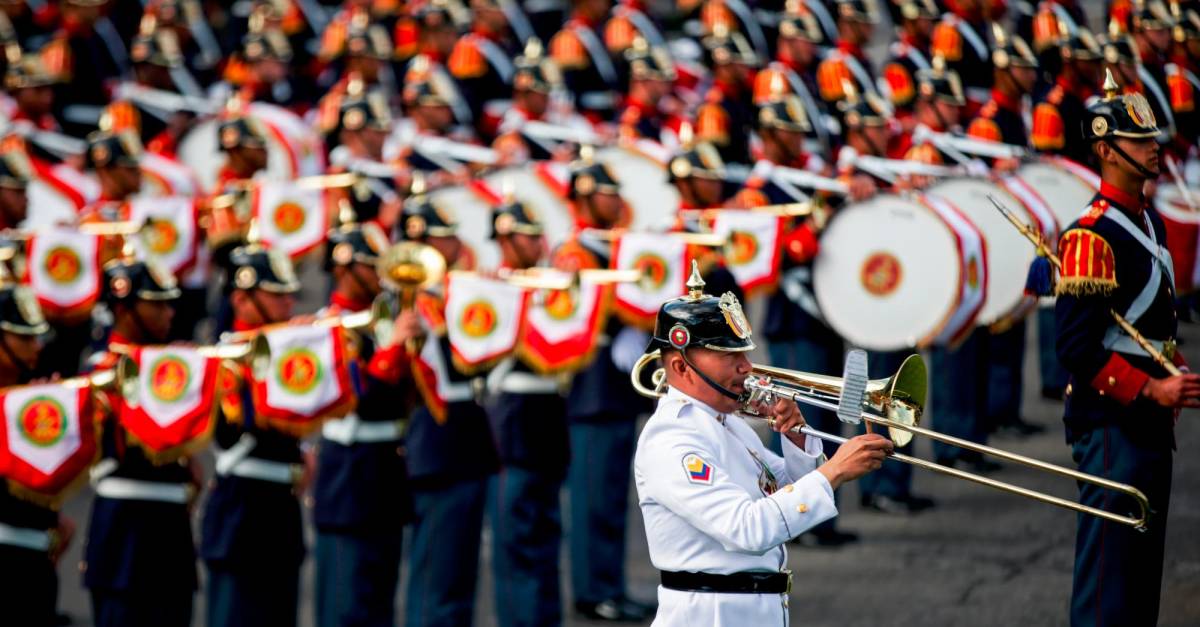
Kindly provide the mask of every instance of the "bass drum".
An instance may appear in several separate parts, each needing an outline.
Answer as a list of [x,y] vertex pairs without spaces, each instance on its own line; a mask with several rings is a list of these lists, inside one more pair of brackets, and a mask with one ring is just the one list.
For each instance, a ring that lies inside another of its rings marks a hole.
[[883,194],[864,202],[850,204],[837,212],[820,238],[820,251],[814,264],[814,291],[825,320],[852,345],[881,352],[931,345],[954,345],[971,331],[984,302],[984,290],[987,283],[987,264],[981,232],[962,214],[937,196]]
[[984,302],[976,321],[978,325],[1006,327],[1022,319],[1036,304],[1036,299],[1025,294],[1027,271],[1036,255],[1035,247],[991,204],[989,195],[1016,214],[1022,221],[1037,226],[1052,243],[1054,231],[1047,233],[1036,214],[1029,211],[1021,200],[1006,188],[985,179],[960,178],[941,181],[927,190],[928,195],[940,197],[967,216],[983,235],[986,243],[986,257],[989,270]]
[[475,191],[466,186],[452,186],[435,190],[429,194],[430,201],[445,217],[457,222],[457,235],[474,253],[477,268],[484,269],[499,267],[500,255],[499,247],[491,237],[493,211],[491,202]]
[[489,188],[503,194],[503,190],[511,189],[514,197],[535,214],[537,220],[542,224],[549,249],[553,250],[570,236],[573,226],[573,221],[569,205],[557,191],[546,184],[542,176],[538,175],[535,164],[506,168],[485,177],[485,182]]
[[1064,230],[1087,209],[1099,187],[1098,178],[1086,168],[1069,160],[1060,158],[1046,158],[1042,160],[1022,164],[1014,174],[1049,206],[1056,217],[1060,231]]
[[[315,130],[305,125],[299,117],[285,109],[255,102],[251,107],[251,115],[258,119],[266,128],[268,157],[266,172],[267,178],[289,180],[299,177],[321,174],[325,168],[322,143]],[[179,163],[191,168],[203,189],[209,190],[215,187],[218,173],[225,159],[218,145],[218,120],[210,119],[197,123],[180,141],[177,153]]]
[[596,160],[606,165],[619,182],[622,197],[633,210],[633,219],[629,229],[636,231],[665,230],[674,223],[680,197],[675,187],[669,182],[665,166],[656,159],[641,152],[621,147],[609,147],[597,151]]
[[1176,186],[1160,184],[1155,199],[1155,208],[1163,220],[1166,228],[1166,243],[1172,257],[1176,282],[1176,291],[1181,294],[1193,292],[1200,283],[1200,255],[1197,248],[1200,241],[1200,211],[1191,208],[1191,203],[1200,203],[1200,190],[1190,189],[1187,198]]

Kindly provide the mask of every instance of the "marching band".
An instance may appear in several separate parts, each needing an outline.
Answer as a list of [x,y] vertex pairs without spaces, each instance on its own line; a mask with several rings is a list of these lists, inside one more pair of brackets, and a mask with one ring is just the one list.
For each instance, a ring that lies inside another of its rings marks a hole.
[[[793,426],[838,435],[847,417],[825,405],[800,415],[788,400],[770,410],[777,431],[764,446],[734,413],[754,343],[742,304],[755,316],[771,365],[786,372],[839,373],[848,347],[869,352],[862,376],[888,377],[920,350],[930,357],[931,405],[937,465],[986,475],[1000,468],[980,453],[992,432],[1039,433],[1021,414],[1026,337],[1036,327],[1041,395],[1066,401],[1066,434],[1080,471],[1122,483],[1154,510],[1142,534],[1101,516],[1079,516],[1071,625],[1150,624],[1158,609],[1174,426],[1179,409],[1200,406],[1200,384],[1176,348],[1177,317],[1190,317],[1200,276],[1200,3],[1183,0],[785,0],[239,0],[13,0],[0,3],[0,385],[0,606],[14,625],[56,625],[59,559],[77,534],[61,505],[87,483],[94,494],[81,567],[96,626],[191,625],[199,591],[209,626],[297,624],[305,557],[313,555],[316,625],[394,625],[402,562],[405,625],[471,625],[487,524],[500,625],[561,625],[565,606],[594,621],[787,624],[786,541],[838,546],[858,539],[835,525],[841,483],[858,477],[862,508],[904,516],[937,506],[912,488],[908,437],[817,438],[789,432]],[[664,572],[657,602],[628,594],[625,559],[630,484],[637,486],[654,566]],[[630,380],[654,348],[663,352],[657,411]],[[1081,481],[1079,503],[1105,509],[1112,495]],[[723,602],[713,592],[782,596],[783,608],[753,595]],[[569,551],[569,591],[560,586],[560,547]]]

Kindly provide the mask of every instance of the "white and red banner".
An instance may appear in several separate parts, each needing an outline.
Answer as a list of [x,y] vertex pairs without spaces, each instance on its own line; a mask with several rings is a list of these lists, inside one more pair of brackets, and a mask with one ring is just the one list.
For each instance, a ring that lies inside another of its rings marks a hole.
[[764,212],[740,210],[727,210],[717,213],[712,226],[713,232],[729,242],[729,249],[724,257],[726,266],[748,298],[759,293],[773,289],[778,283],[782,250],[781,241],[784,225],[784,218]]
[[97,432],[90,391],[87,387],[69,386],[58,383],[14,387],[0,397],[0,411],[3,415],[3,427],[0,431],[0,474],[18,491],[39,500],[57,501],[86,471],[98,455]]
[[128,399],[121,405],[120,422],[130,436],[140,444],[152,458],[172,461],[171,457],[186,454],[207,442],[213,430],[216,412],[215,391],[220,364],[218,359],[202,355],[194,348],[175,346],[137,347],[130,357],[139,368],[135,399]]
[[84,234],[72,228],[56,227],[38,231],[30,240],[27,253],[27,280],[37,296],[39,303],[50,318],[67,318],[90,311],[100,295],[101,278],[100,263],[100,242],[98,236]]
[[473,274],[452,272],[447,280],[445,318],[454,364],[462,372],[470,374],[489,367],[512,352],[516,347],[528,298],[526,290],[503,281]]
[[344,330],[339,327],[296,325],[271,330],[265,334],[270,350],[270,360],[264,380],[254,380],[252,394],[257,418],[282,431],[298,435],[308,434],[325,418],[343,416],[355,407],[356,395],[350,377],[345,349]]
[[686,292],[688,247],[684,239],[668,233],[639,233],[629,232],[623,234],[616,240],[612,257],[612,268],[618,270],[635,270],[640,272],[642,277],[640,281],[616,284],[614,291],[614,307],[618,316],[628,324],[649,330],[653,330],[659,307],[668,300],[682,295]]
[[200,244],[200,231],[198,227],[196,203],[193,198],[182,196],[170,196],[153,198],[139,197],[129,201],[129,220],[137,224],[148,223],[148,227],[134,241],[140,257],[153,257],[180,278],[195,265]]
[[585,274],[577,287],[561,290],[546,290],[533,295],[526,311],[525,324],[517,350],[521,360],[540,373],[549,374],[576,370],[590,363],[606,320],[606,302],[609,292],[605,285],[587,279]]
[[329,220],[324,190],[305,188],[293,181],[270,180],[257,182],[252,194],[252,211],[258,225],[262,242],[270,248],[280,250],[293,258],[300,257],[325,241]]

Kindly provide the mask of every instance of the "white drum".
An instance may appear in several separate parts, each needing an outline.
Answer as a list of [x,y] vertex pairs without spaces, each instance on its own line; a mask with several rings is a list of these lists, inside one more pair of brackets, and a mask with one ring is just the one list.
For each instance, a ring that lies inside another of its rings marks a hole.
[[[268,161],[266,171],[268,178],[289,180],[297,177],[322,174],[325,166],[322,142],[315,129],[308,126],[296,115],[284,109],[255,102],[250,111],[267,129]],[[218,173],[226,159],[218,145],[217,130],[219,122],[213,118],[198,123],[180,140],[177,155],[179,162],[191,168],[205,190],[215,187]]]
[[515,197],[534,213],[536,218],[543,226],[549,249],[552,250],[569,237],[574,225],[570,208],[566,200],[555,190],[548,186],[541,176],[537,174],[534,163],[523,166],[507,168],[486,176],[485,181],[491,189],[502,194],[506,186],[510,186]]
[[597,151],[596,160],[608,166],[620,185],[621,195],[633,210],[633,219],[630,230],[665,230],[673,224],[680,199],[678,192],[670,182],[664,165],[656,160],[639,152],[625,148],[609,147]]
[[501,259],[498,245],[490,238],[493,210],[491,203],[470,188],[463,186],[453,186],[436,190],[429,194],[431,203],[448,217],[458,223],[457,235],[475,254],[477,267],[481,269],[497,268]]
[[953,345],[971,331],[984,302],[987,270],[983,239],[978,229],[961,213],[936,196],[883,194],[864,202],[851,204],[838,211],[820,238],[821,249],[814,264],[814,291],[825,320],[852,345],[872,350],[889,351],[938,344]]
[[[1018,216],[1023,221],[1043,229],[1040,220],[1028,211],[1024,203],[1005,188],[986,179],[968,178],[957,178],[939,182],[927,190],[927,194],[942,198],[968,217],[985,238],[988,273],[984,303],[975,322],[982,326],[1000,325],[1005,326],[1018,321],[1028,314],[1036,303],[1036,299],[1025,294],[1025,285],[1029,266],[1036,256],[1035,247],[990,202],[989,195]],[[1053,237],[1053,232],[1043,235]]]
[[1086,210],[1099,187],[1098,178],[1086,168],[1078,164],[1062,158],[1047,158],[1023,164],[1017,170],[1014,175],[1022,181],[1038,195],[1053,212],[1057,220],[1059,229],[1064,230]]

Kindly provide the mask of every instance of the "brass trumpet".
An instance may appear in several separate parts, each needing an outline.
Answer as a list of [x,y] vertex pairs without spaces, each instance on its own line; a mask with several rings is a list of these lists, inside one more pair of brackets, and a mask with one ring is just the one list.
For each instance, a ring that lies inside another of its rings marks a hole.
[[[383,252],[376,264],[376,272],[384,289],[396,299],[397,303],[396,311],[388,319],[389,323],[398,313],[413,308],[418,293],[440,283],[445,276],[447,270],[445,258],[431,246],[416,242],[407,241],[392,245]],[[424,346],[424,338],[412,338],[407,342],[406,349],[410,354],[418,354]],[[390,345],[390,327],[385,333],[387,341],[380,338],[377,330],[377,338],[381,345]]]
[[[269,360],[269,350],[264,335],[273,330],[289,326],[290,322],[279,322],[248,331],[229,332],[222,334],[220,343],[207,347],[202,347],[202,351],[209,351],[208,355],[224,359],[259,358],[265,355]],[[321,327],[340,327],[346,329],[359,329],[368,328],[373,332],[377,332],[381,323],[390,323],[395,314],[386,299],[376,299],[368,310],[344,313],[317,318],[312,324]]]
[[[760,403],[770,404],[781,398],[837,412],[842,421],[861,422],[887,428],[897,446],[907,444],[914,435],[922,435],[944,443],[1127,495],[1137,504],[1139,513],[1126,515],[1077,503],[1067,499],[899,453],[892,454],[891,458],[904,463],[1135,528],[1144,532],[1151,511],[1147,497],[1135,487],[1007,451],[954,437],[918,426],[923,409],[927,389],[925,364],[919,355],[909,356],[896,373],[887,379],[867,380],[865,354],[853,350],[847,360],[847,376],[842,378],[756,365],[744,384],[745,389],[739,414],[747,417],[763,419],[752,407]],[[665,371],[660,368],[651,374],[652,388],[641,383],[642,371],[662,355],[656,350],[641,357],[631,371],[631,380],[638,393],[652,398],[664,396],[666,390]],[[804,426],[792,431],[843,444],[848,439]]]
[[[270,360],[270,349],[269,344],[261,333],[247,332],[248,339],[241,339],[214,344],[191,347],[202,356],[221,360],[249,364],[256,377],[265,372]],[[136,380],[138,375],[136,364],[128,357],[127,348],[120,346],[113,346],[110,350],[123,354],[118,363],[117,370],[121,370],[122,366],[126,366],[131,373],[126,378]],[[102,372],[93,376],[100,376],[106,374]]]

